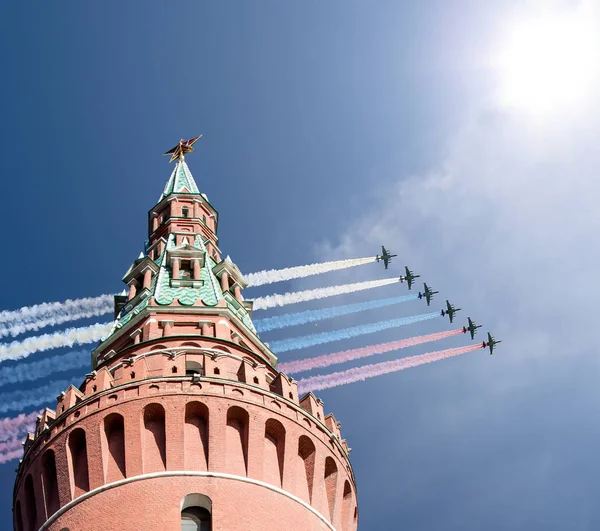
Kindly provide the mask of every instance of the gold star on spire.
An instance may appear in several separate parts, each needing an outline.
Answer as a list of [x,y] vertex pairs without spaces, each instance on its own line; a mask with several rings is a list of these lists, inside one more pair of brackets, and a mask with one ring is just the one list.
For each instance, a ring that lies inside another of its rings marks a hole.
[[198,136],[186,141],[183,139],[180,140],[179,144],[170,150],[163,154],[166,155],[171,155],[170,163],[178,159],[184,160],[184,155],[194,151],[193,144],[204,135],[200,135]]

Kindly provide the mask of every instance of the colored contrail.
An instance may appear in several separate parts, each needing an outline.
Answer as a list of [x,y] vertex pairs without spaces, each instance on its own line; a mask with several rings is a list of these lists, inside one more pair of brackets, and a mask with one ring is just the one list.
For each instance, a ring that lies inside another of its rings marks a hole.
[[22,448],[5,454],[1,454],[0,457],[0,463],[6,463],[15,459],[20,459],[23,455],[23,450]]
[[9,417],[0,419],[0,441],[4,442],[16,437],[25,436],[31,426],[35,426],[36,418],[42,414],[42,411],[36,411],[26,414],[22,413],[15,417]]
[[76,344],[84,344],[98,341],[108,333],[112,327],[112,323],[104,323],[100,324],[96,324],[86,327],[74,328],[59,332],[31,337],[21,341],[14,341],[10,343],[0,344],[0,361],[15,360],[25,357],[33,353],[63,347],[71,347]]
[[254,320],[254,325],[258,332],[265,332],[290,326],[299,325],[359,312],[393,305],[417,299],[419,295],[406,295],[408,296],[395,297],[352,304],[340,306],[306,311],[282,315]]
[[278,365],[278,371],[289,374],[294,374],[318,368],[328,367],[328,366],[384,353],[439,340],[458,335],[464,332],[461,327],[460,329],[418,336],[401,340],[378,344],[360,348],[352,349],[330,354],[297,360],[282,363]]
[[378,280],[347,284],[288,293],[269,295],[255,299],[253,309],[256,310],[262,310],[285,305],[303,302],[356,292],[369,289],[390,285],[399,282],[397,278]]
[[32,390],[18,390],[4,393],[0,393],[0,413],[5,413],[9,411],[19,411],[23,409],[42,405],[50,400],[61,392],[68,388],[71,384],[71,380],[58,380]]
[[305,277],[372,263],[376,261],[376,257],[370,257],[366,258],[362,258],[342,260],[311,264],[280,269],[274,269],[261,271],[245,275],[245,278],[251,288],[252,287],[299,278]]
[[49,373],[58,371],[63,372],[70,370],[91,366],[91,358],[88,350],[81,350],[79,351],[72,351],[67,353],[46,358],[29,363],[10,366],[0,365],[0,387],[10,384],[19,383],[38,380],[48,375]]
[[298,381],[298,392],[302,393],[327,389],[338,386],[365,380],[374,377],[437,361],[470,352],[482,348],[481,343],[467,346],[432,352],[424,354],[381,363],[363,366],[325,375],[319,375],[302,379]]
[[348,328],[282,340],[278,341],[270,342],[269,346],[272,351],[278,353],[305,348],[312,346],[350,338],[366,334],[378,332],[387,329],[411,324],[440,317],[440,311],[428,313],[360,325]]
[[[23,307],[17,310],[8,310],[0,311],[0,337],[16,336],[29,331],[35,331],[48,326],[54,326],[79,319],[95,317],[113,312],[113,294],[104,294],[97,297],[89,297],[77,299],[70,299],[60,302],[41,303],[36,305]],[[265,270],[249,274],[245,276],[250,286],[257,286],[339,270],[375,262],[376,257],[370,257],[311,264],[280,269]]]
[[[23,437],[14,438],[4,442],[0,442],[0,461],[4,455],[13,452],[20,449],[22,452],[23,445],[23,441],[26,435],[24,433]],[[28,429],[30,428],[33,430],[35,426],[33,425],[28,427]]]
[[69,300],[62,302],[44,303],[11,311],[0,311],[0,337],[15,336],[28,331],[37,330],[44,327],[62,324],[69,321],[97,316],[109,313],[113,310],[113,294],[107,294],[102,296]]

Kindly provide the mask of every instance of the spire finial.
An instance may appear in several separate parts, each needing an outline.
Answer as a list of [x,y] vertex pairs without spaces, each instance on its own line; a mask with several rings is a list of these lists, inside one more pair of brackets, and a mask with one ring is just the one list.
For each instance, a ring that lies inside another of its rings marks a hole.
[[198,136],[193,138],[186,141],[183,139],[180,140],[177,146],[163,154],[166,155],[171,155],[170,163],[178,159],[182,161],[185,160],[184,154],[189,153],[194,151],[193,144],[203,136],[202,134]]

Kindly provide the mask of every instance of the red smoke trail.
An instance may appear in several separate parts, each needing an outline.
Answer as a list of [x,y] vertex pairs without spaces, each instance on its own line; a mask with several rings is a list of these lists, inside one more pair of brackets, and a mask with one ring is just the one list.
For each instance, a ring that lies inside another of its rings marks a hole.
[[299,393],[322,390],[351,383],[417,366],[470,352],[482,348],[481,343],[462,347],[431,352],[424,354],[376,364],[366,365],[344,371],[337,372],[326,375],[319,375],[302,379],[298,383],[298,389]]
[[278,365],[278,370],[288,374],[292,374],[318,368],[326,367],[332,365],[370,356],[384,353],[425,343],[443,339],[463,333],[462,328],[455,330],[413,337],[401,340],[354,349],[344,351],[310,358],[282,363]]
[[34,425],[37,418],[41,413],[41,411],[36,411],[28,414],[21,414],[16,417],[9,417],[0,419],[0,441],[6,441],[12,438],[17,437],[25,436],[30,426]]
[[20,459],[23,455],[23,448],[16,450],[10,452],[6,454],[0,455],[0,464],[6,463],[15,459]]
[[22,451],[23,448],[22,443],[26,436],[23,436],[23,438],[16,438],[0,443],[0,460],[3,454],[12,452],[19,449]]

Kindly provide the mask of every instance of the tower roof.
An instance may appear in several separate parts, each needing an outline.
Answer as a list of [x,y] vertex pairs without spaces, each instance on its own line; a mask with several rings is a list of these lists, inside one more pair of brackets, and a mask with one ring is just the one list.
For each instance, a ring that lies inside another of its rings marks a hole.
[[176,163],[173,171],[165,187],[162,195],[159,200],[161,200],[168,195],[174,193],[181,193],[200,194],[199,190],[191,173],[191,172],[182,156]]

